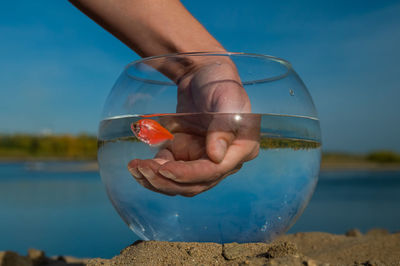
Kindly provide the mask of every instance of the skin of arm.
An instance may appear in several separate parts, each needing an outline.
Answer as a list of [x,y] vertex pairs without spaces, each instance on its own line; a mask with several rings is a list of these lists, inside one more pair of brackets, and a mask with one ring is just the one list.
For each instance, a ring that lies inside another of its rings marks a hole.
[[[226,52],[222,46],[187,10],[178,0],[70,0],[70,2],[93,20],[119,39],[138,54],[143,57],[175,53],[214,51]],[[191,62],[189,67],[186,61],[182,66],[169,66],[161,71],[173,80],[176,81],[187,73],[192,67],[196,67],[201,62]]]
[[[144,160],[134,159],[128,163],[128,168],[133,177],[143,186],[151,190],[168,195],[194,196],[211,188],[227,176],[239,170],[243,163],[256,157],[259,149],[258,136],[260,122],[258,118],[253,121],[249,121],[238,130],[227,127],[218,128],[225,123],[217,119],[210,122],[203,136],[195,136],[189,132],[179,132],[170,146],[159,151],[155,158]],[[70,0],[71,3],[141,56],[146,57],[165,54],[208,51],[225,52],[222,46],[186,9],[179,0]],[[192,57],[181,61],[166,62],[153,66],[177,84],[177,112],[194,113],[251,113],[251,108],[249,99],[242,85],[234,63],[227,57],[219,57],[217,62],[211,57]],[[194,143],[200,143],[197,147]]]

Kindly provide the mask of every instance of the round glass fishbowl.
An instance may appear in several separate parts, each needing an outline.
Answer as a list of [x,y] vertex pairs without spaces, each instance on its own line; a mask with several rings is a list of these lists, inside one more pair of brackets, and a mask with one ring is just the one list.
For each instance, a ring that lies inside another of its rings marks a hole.
[[317,182],[321,155],[321,139],[319,121],[311,96],[289,62],[275,57],[255,54],[214,52],[175,54],[146,58],[133,62],[126,67],[112,89],[106,101],[98,134],[99,143],[98,158],[100,173],[110,199],[120,216],[139,237],[146,240],[217,242],[221,243],[269,241],[288,230],[304,210],[312,195]]

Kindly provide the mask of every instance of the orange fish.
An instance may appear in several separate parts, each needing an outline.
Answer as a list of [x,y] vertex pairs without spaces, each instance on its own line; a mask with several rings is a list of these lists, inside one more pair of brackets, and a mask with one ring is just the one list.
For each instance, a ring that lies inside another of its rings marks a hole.
[[131,125],[131,129],[137,138],[143,142],[150,145],[156,145],[161,143],[167,140],[172,140],[174,137],[167,129],[160,125],[157,121],[150,119],[142,119],[132,124]]

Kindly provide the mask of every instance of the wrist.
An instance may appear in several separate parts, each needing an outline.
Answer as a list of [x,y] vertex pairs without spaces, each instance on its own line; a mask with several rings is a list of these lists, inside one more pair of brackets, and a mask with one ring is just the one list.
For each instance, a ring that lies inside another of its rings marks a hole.
[[236,80],[240,82],[240,79],[236,67],[234,63],[230,58],[228,52],[224,51],[218,51],[214,52],[204,52],[194,53],[189,56],[184,57],[184,66],[181,70],[175,81],[176,84],[180,85],[182,81],[189,79],[196,73],[200,72],[203,69],[212,69],[220,74],[225,73],[221,76],[216,74],[215,78],[220,80],[225,79],[229,79]]
[[193,73],[206,66],[214,65],[227,65],[234,69],[237,69],[226,51],[221,49],[217,51],[201,51],[178,53],[174,53],[169,56],[160,56],[157,60],[157,57],[148,63],[152,67],[158,71],[162,73],[174,82],[174,83],[179,84],[181,80]]

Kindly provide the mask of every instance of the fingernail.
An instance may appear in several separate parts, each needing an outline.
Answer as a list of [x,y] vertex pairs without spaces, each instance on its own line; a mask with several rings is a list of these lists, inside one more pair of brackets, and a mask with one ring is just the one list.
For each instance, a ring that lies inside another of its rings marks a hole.
[[136,168],[128,168],[129,172],[137,179],[141,178],[141,175]]
[[226,141],[222,139],[218,139],[217,142],[216,146],[217,146],[216,152],[216,156],[218,160],[218,161],[222,161],[225,156],[226,151],[227,149],[227,145]]
[[176,180],[176,178],[170,171],[166,170],[159,170],[159,173],[165,177],[173,180]]
[[154,173],[151,169],[147,168],[141,168],[139,167],[138,169],[143,175],[144,176],[148,179],[153,179],[154,177]]

